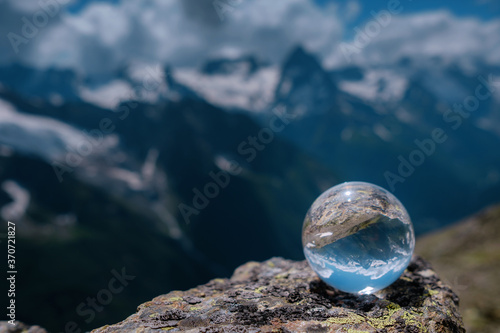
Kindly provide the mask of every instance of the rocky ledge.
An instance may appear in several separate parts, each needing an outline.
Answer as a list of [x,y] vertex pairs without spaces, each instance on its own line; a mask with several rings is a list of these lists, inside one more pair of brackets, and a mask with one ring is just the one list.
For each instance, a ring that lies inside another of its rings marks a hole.
[[139,306],[137,312],[118,324],[98,328],[92,333],[165,331],[172,332],[284,332],[455,332],[465,332],[458,308],[458,296],[438,278],[427,262],[415,256],[407,270],[393,285],[373,295],[359,296],[341,292],[329,287],[318,278],[305,261],[292,261],[279,258],[273,258],[262,263],[250,262],[238,268],[230,279],[215,279],[204,285],[185,291],[174,291],[156,298]]

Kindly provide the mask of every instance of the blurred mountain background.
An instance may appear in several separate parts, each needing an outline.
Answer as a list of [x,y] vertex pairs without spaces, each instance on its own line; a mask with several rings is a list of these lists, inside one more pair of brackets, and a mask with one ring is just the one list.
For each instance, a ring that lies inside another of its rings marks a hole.
[[[429,1],[309,1],[219,0],[77,1],[58,0],[26,1],[0,0],[0,220],[16,222],[17,319],[56,331],[67,331],[67,322],[85,330],[121,320],[143,302],[173,289],[187,289],[215,277],[228,276],[236,266],[250,260],[264,260],[274,255],[303,260],[300,238],[302,221],[309,206],[320,193],[339,182],[357,180],[375,183],[393,192],[403,202],[413,220],[417,236],[437,230],[500,200],[500,5],[494,1],[443,2],[438,5]],[[124,271],[134,279],[104,303],[102,297],[115,273]],[[2,222],[2,248],[5,244],[6,224]],[[432,252],[433,241],[426,248]]]

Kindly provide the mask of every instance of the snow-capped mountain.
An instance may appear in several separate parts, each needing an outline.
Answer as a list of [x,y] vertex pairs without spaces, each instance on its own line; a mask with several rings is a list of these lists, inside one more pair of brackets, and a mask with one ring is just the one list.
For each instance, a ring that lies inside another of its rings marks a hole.
[[222,59],[212,60],[206,63],[201,69],[183,68],[173,70],[172,74],[173,80],[189,88],[202,98],[212,104],[230,110],[235,110],[257,112],[262,112],[268,109],[272,105],[274,98],[274,94],[279,78],[279,69],[275,66],[270,66],[258,61],[253,57],[245,57],[238,59]]
[[[274,254],[301,259],[300,228],[306,209],[319,193],[340,181],[359,180],[372,182],[393,190],[410,212],[418,234],[443,226],[500,199],[500,156],[496,153],[500,140],[500,89],[495,86],[500,69],[480,64],[473,70],[450,64],[437,66],[433,61],[418,64],[406,59],[391,67],[356,66],[327,70],[314,55],[297,46],[281,64],[269,64],[250,56],[228,59],[213,59],[198,68],[130,65],[109,78],[89,79],[68,71],[41,70],[18,65],[0,71],[0,217],[19,221],[19,236],[31,240],[24,256],[39,260],[53,251],[42,242],[60,244],[59,250],[90,263],[106,249],[106,267],[113,267],[125,260],[131,269],[157,279],[136,281],[142,294],[158,295],[158,289],[184,288],[229,271],[243,261],[264,259]],[[75,285],[55,286],[49,269],[39,280],[48,288],[41,298],[64,303],[64,294]],[[88,278],[90,273],[78,268],[71,256],[54,263]],[[34,314],[32,322],[39,322],[36,316],[52,316],[56,313],[43,313],[30,308],[25,311]],[[455,104],[462,105],[462,114],[454,110]],[[135,304],[135,299],[125,299],[124,304]],[[157,262],[162,262],[162,269],[153,268]],[[139,245],[136,234],[146,241]],[[492,85],[484,85],[492,77]]]

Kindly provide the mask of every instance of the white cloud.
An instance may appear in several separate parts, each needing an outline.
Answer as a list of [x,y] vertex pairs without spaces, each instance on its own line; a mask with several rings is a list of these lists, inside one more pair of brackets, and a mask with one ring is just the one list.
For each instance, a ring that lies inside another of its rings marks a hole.
[[[449,61],[457,61],[467,65],[475,60],[480,59],[492,64],[500,64],[500,20],[483,21],[473,18],[459,18],[447,11],[435,11],[409,15],[394,16],[387,27],[382,27],[380,33],[368,42],[365,47],[361,48],[361,52],[352,56],[353,63],[370,64],[391,64],[405,56],[415,60],[428,59],[437,56]],[[330,67],[344,64],[346,60],[338,48],[329,57],[325,58],[325,64]],[[364,26],[359,27],[362,31]]]
[[359,15],[362,9],[362,7],[358,0],[348,0],[346,4],[345,5],[344,12],[345,20],[349,22],[357,18]]
[[264,0],[250,0],[235,4],[231,11],[226,13],[223,21],[215,22],[213,16],[218,14],[210,1],[206,10],[211,10],[212,14],[189,13],[181,0],[150,0],[144,1],[122,0],[119,4],[92,3],[77,14],[63,13],[59,22],[48,26],[42,35],[33,40],[32,48],[26,56],[30,62],[40,67],[54,66],[59,67],[72,67],[91,74],[102,74],[136,61],[147,63],[168,63],[177,66],[191,66],[200,64],[208,57],[215,57],[223,53],[230,53],[234,55],[251,53],[273,62],[281,60],[295,45],[301,44],[321,55],[330,54],[341,37],[342,25],[338,17],[336,6],[332,5],[322,8],[317,7],[311,0],[279,0],[271,2]]
[[80,87],[80,97],[87,102],[97,105],[103,108],[114,109],[122,102],[136,98],[133,89],[129,83],[119,80],[114,80],[103,86],[96,88],[92,89],[85,87]]
[[24,14],[28,15],[33,13],[39,10],[43,6],[48,7],[50,3],[55,4],[58,6],[65,6],[75,1],[73,0],[25,0],[21,1],[13,0],[3,0],[10,5],[14,11],[18,11]]
[[[222,55],[234,57],[243,54],[253,54],[272,62],[279,62],[296,44],[301,44],[322,58],[327,67],[334,67],[346,64],[346,60],[339,48],[345,27],[362,10],[358,0],[350,0],[344,6],[331,5],[324,7],[317,7],[312,0],[260,0],[226,1],[231,7],[221,21],[211,0],[123,0],[116,4],[93,2],[75,15],[62,10],[27,44],[19,45],[20,53],[15,55],[7,38],[0,39],[0,64],[19,60],[41,67],[70,67],[89,74],[104,75],[135,62],[150,64],[171,64],[175,66],[197,66],[206,59]],[[482,21],[478,19],[457,17],[446,11],[436,11],[416,14],[394,15],[390,24],[368,43],[353,59],[356,64],[390,64],[406,56],[416,59],[423,59],[435,56],[466,62],[477,57],[491,63],[500,64],[500,20]],[[27,0],[22,3],[16,0],[4,0],[0,5],[0,35],[6,35],[10,32],[20,33],[23,24],[22,17],[30,17],[33,12],[41,9],[38,0]],[[43,0],[65,3],[69,0]]]
[[130,35],[130,17],[128,17],[124,11],[118,9],[113,5],[105,3],[95,3],[83,12],[81,16],[75,16],[70,19],[66,19],[65,22],[70,28],[74,29],[74,33],[83,36],[94,36],[99,44],[106,46],[113,47],[123,39]]
[[13,0],[2,0],[0,4],[0,64],[16,62],[30,62],[35,52],[36,41],[42,39],[46,32],[50,27],[59,25],[61,17],[67,5],[72,3],[75,0],[25,0],[21,1]]

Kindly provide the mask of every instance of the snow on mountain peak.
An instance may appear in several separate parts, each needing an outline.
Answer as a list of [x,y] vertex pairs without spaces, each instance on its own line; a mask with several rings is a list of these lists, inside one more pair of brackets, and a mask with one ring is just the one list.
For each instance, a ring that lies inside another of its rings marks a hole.
[[[26,114],[17,111],[15,107],[10,103],[0,99],[0,143],[25,154],[38,156],[49,162],[59,161],[63,160],[67,153],[76,152],[85,144],[89,143],[89,139],[84,132],[72,126],[49,117]],[[111,140],[103,140],[104,144],[99,147],[94,147],[93,151],[109,149],[108,144],[117,145],[118,142],[111,143]]]
[[354,81],[348,80],[343,80],[338,83],[340,89],[347,93],[355,96],[367,102],[393,102],[398,101],[403,97],[408,85],[408,80],[403,76],[397,75],[396,71],[385,69],[369,69],[366,70],[362,79]]
[[228,109],[240,109],[257,112],[264,110],[272,103],[275,91],[279,78],[279,70],[275,67],[265,67],[260,69],[249,75],[247,70],[242,67],[246,65],[240,65],[240,69],[232,71],[225,71],[221,73],[210,72],[209,74],[193,69],[177,69],[173,74],[174,79],[178,82],[190,88],[210,103]]

